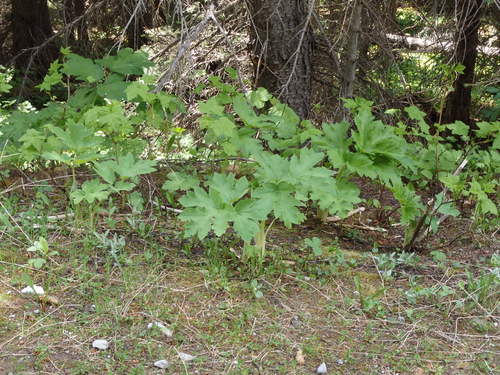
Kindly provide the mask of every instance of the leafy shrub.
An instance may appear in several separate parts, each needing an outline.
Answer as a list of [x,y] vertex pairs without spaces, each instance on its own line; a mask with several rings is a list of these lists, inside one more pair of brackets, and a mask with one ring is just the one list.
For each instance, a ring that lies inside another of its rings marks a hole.
[[[476,135],[481,140],[495,138],[492,147],[484,151],[468,137],[469,127],[461,122],[437,127],[437,131],[432,134],[422,112],[415,107],[406,108],[407,123],[400,121],[397,127],[387,125],[374,117],[371,110],[373,103],[360,98],[346,100],[346,106],[353,112],[353,123],[323,124],[320,130],[307,121],[301,121],[292,110],[275,99],[263,88],[244,94],[214,78],[211,83],[220,91],[217,95],[199,103],[201,128],[206,129],[205,141],[214,156],[233,163],[231,170],[240,170],[239,164],[246,163],[248,174],[240,178],[229,172],[197,177],[172,171],[163,187],[168,193],[183,192],[178,202],[185,208],[180,217],[186,224],[185,235],[204,239],[210,231],[221,237],[230,227],[246,243],[247,254],[263,257],[265,253],[265,239],[271,225],[278,219],[288,227],[306,220],[301,207],[312,205],[329,214],[343,217],[363,200],[359,197],[360,190],[353,181],[355,177],[363,177],[388,188],[399,202],[400,219],[406,230],[405,247],[411,246],[422,229],[429,227],[436,232],[439,222],[436,215],[459,215],[453,199],[449,199],[446,192],[475,198],[477,213],[499,215],[489,195],[498,183],[495,179],[479,182],[479,178],[486,170],[489,179],[498,168],[498,123],[479,123]],[[434,197],[431,204],[426,206],[416,192],[438,182],[446,188]],[[452,148],[458,138],[469,143],[465,151]],[[468,161],[467,173],[454,173],[466,157]],[[446,138],[439,134],[448,129],[452,135]],[[249,250],[252,239],[258,251]]]
[[[203,239],[212,231],[218,237],[231,230],[244,241],[247,257],[265,258],[266,235],[276,219],[289,227],[305,221],[304,207],[316,207],[321,218],[330,215],[345,217],[362,201],[356,181],[361,177],[389,190],[399,202],[399,218],[406,231],[403,246],[409,249],[427,227],[436,232],[439,224],[438,215],[460,215],[453,203],[465,197],[476,202],[474,215],[476,219],[499,216],[497,208],[491,197],[498,187],[500,122],[478,122],[472,139],[470,127],[461,122],[445,125],[435,124],[433,132],[426,122],[424,113],[412,106],[401,112],[392,109],[386,113],[393,116],[398,126],[390,126],[375,117],[372,111],[373,102],[360,98],[346,99],[346,106],[351,112],[353,122],[325,123],[319,128],[307,120],[301,120],[293,111],[262,88],[244,94],[213,76],[210,83],[219,92],[198,105],[201,116],[198,121],[204,132],[204,143],[199,154],[225,160],[221,170],[199,175],[171,172],[163,188],[185,208],[179,217],[185,224],[185,235]],[[70,167],[73,177],[68,194],[74,206],[87,205],[91,219],[96,207],[112,195],[132,191],[138,182],[138,176],[155,171],[156,160],[142,160],[149,155],[158,160],[168,154],[175,139],[181,133],[172,124],[173,117],[184,110],[181,101],[173,95],[153,91],[153,79],[143,73],[151,64],[145,54],[127,49],[98,60],[86,59],[63,48],[61,61],[55,61],[39,88],[53,98],[43,109],[21,107],[5,112],[5,121],[0,122],[0,146],[3,151],[2,162],[21,167],[41,167],[61,164]],[[99,178],[78,182],[75,170],[82,166],[90,167]],[[417,192],[436,185],[444,187],[425,205]],[[3,73],[0,77],[0,90],[9,90],[8,76]],[[156,135],[157,143],[147,148],[147,140]],[[453,148],[458,140],[467,146],[462,149]],[[66,92],[66,98],[59,98],[58,92]]]
[[[175,97],[168,93],[152,93],[152,78],[144,75],[144,69],[152,65],[145,54],[127,49],[123,49],[115,56],[108,56],[99,60],[92,60],[74,54],[68,49],[63,49],[62,62],[56,61],[52,63],[48,74],[38,88],[52,96],[52,100],[43,109],[30,111],[20,110],[12,111],[1,128],[0,144],[11,156],[9,162],[16,165],[47,161],[55,161],[75,167],[97,160],[125,154],[129,152],[137,156],[144,152],[146,145],[142,128],[147,123],[149,132],[168,135],[171,128],[171,119],[176,113],[184,111],[182,103]],[[66,98],[60,99],[52,94],[61,91],[62,87],[67,94]]]

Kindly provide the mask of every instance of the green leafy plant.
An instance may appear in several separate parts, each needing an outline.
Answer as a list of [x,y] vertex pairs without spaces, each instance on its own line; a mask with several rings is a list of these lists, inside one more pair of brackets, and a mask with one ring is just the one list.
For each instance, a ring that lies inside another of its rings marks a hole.
[[[319,128],[309,121],[300,119],[294,111],[261,88],[243,94],[217,77],[210,77],[210,83],[216,94],[198,103],[200,113],[199,124],[205,136],[197,151],[194,145],[191,151],[220,163],[220,167],[194,175],[172,171],[163,185],[169,203],[183,207],[179,217],[185,224],[185,236],[204,239],[212,232],[218,237],[231,233],[243,241],[245,258],[257,258],[262,262],[266,255],[266,241],[272,226],[279,221],[289,228],[304,221],[309,207],[315,208],[323,222],[330,215],[345,218],[362,201],[357,181],[361,178],[369,180],[381,190],[390,190],[399,203],[387,216],[398,210],[398,218],[405,231],[403,247],[409,251],[423,236],[437,231],[443,217],[460,215],[454,204],[465,197],[476,201],[475,216],[497,217],[498,213],[492,197],[498,185],[495,173],[499,164],[499,131],[497,122],[480,122],[473,132],[465,123],[427,125],[424,112],[412,106],[402,111],[386,111],[385,116],[398,115],[401,120],[396,126],[385,124],[372,111],[373,103],[363,98],[346,99],[345,104],[353,116],[352,122],[326,123]],[[1,128],[0,138],[3,144],[16,151],[11,163],[30,166],[65,165],[71,169],[72,180],[68,195],[75,206],[88,205],[92,224],[96,208],[117,193],[123,202],[139,181],[139,176],[155,171],[156,161],[142,159],[151,153],[160,158],[171,152],[183,130],[172,125],[173,116],[184,111],[183,103],[173,95],[153,90],[154,78],[143,74],[152,65],[144,53],[127,49],[101,59],[88,59],[63,48],[61,59],[53,63],[39,88],[52,98],[44,108],[12,111]],[[89,166],[99,177],[78,182],[77,169]],[[422,201],[419,193],[429,186],[442,187],[426,205]],[[466,142],[465,150],[453,149],[453,142]],[[448,75],[460,74],[460,67],[449,68]],[[372,204],[383,210],[378,199],[371,199]],[[318,246],[308,245],[319,255]],[[490,141],[491,147],[479,147]]]
[[256,279],[252,279],[254,280],[251,280],[250,285],[249,285],[254,297],[258,299],[263,297],[262,286]]
[[[265,230],[261,224],[265,220],[270,209],[263,201],[256,201],[244,197],[249,191],[249,182],[245,177],[237,179],[232,175],[214,174],[206,183],[207,188],[195,187],[178,201],[186,208],[179,217],[186,222],[185,234],[189,236],[196,236],[200,239],[205,238],[212,229],[217,236],[223,235],[232,223],[235,232],[246,242],[250,242],[254,236],[258,236]],[[261,249],[265,249],[265,244],[261,238],[257,237],[255,241],[260,242]]]
[[12,72],[8,69],[2,66],[0,66],[0,94],[4,94],[10,92],[11,88],[12,90],[12,84],[11,86],[10,82],[12,78]]
[[494,307],[498,301],[498,296],[500,284],[500,263],[498,254],[494,254],[490,261],[491,269],[486,270],[477,275],[476,275],[469,271],[466,274],[468,280],[459,282],[459,287],[466,295],[466,300],[471,301],[472,305],[477,305],[483,308],[494,308]]
[[435,251],[431,251],[430,254],[431,255],[434,262],[438,263],[442,263],[446,261],[447,259],[447,258],[446,254],[440,251],[434,250]]
[[[266,237],[274,220],[280,220],[288,227],[303,221],[306,217],[299,209],[308,199],[315,199],[315,187],[324,184],[334,185],[334,181],[329,171],[325,168],[315,166],[322,160],[322,154],[305,148],[288,158],[266,152],[262,152],[254,157],[255,169],[251,182],[245,177],[237,178],[233,175],[216,173],[205,181],[203,188],[197,185],[191,189],[179,186],[179,175],[171,175],[164,187],[170,191],[184,189],[189,190],[179,201],[185,208],[180,217],[186,224],[185,235],[196,236],[200,239],[205,238],[212,229],[217,236],[222,236],[231,225],[246,244],[247,254],[258,254],[259,258],[264,258]],[[251,249],[250,242],[253,238],[253,245],[258,249],[257,253]]]
[[27,248],[27,251],[33,253],[36,257],[28,259],[28,265],[38,269],[42,268],[48,261],[51,257],[59,255],[59,252],[54,250],[50,250],[49,245],[47,241],[44,237],[39,237],[38,241],[34,241],[33,245]]
[[420,259],[416,254],[403,252],[397,253],[378,253],[377,249],[374,249],[372,256],[374,260],[378,270],[383,278],[389,280],[393,279],[397,267],[402,265],[414,267],[419,263]]
[[[129,192],[137,185],[139,175],[154,172],[156,161],[141,159],[147,154],[144,127],[148,127],[148,136],[157,134],[158,143],[171,145],[180,131],[170,132],[172,119],[175,114],[184,111],[183,105],[175,96],[161,92],[152,92],[154,78],[144,75],[144,70],[152,65],[145,54],[128,49],[121,49],[117,55],[95,60],[76,55],[68,49],[63,49],[61,59],[52,63],[45,79],[38,87],[52,99],[44,108],[26,110],[21,107],[8,113],[0,127],[1,160],[23,168],[30,166],[65,165],[70,168],[72,178],[67,192],[75,210],[75,221],[89,223],[91,230],[95,225],[95,216],[98,209],[111,195]],[[79,183],[77,174],[80,167],[91,167],[102,180],[92,179]],[[10,88],[2,74],[1,83],[2,92]],[[87,207],[89,221],[84,221],[82,207]],[[161,147],[157,152],[169,150]]]
[[376,291],[372,293],[368,294],[366,292],[363,288],[360,280],[358,276],[354,276],[354,282],[357,294],[361,307],[362,311],[370,316],[374,316],[381,317],[385,316],[387,313],[381,301],[381,297],[385,294],[385,288],[380,288]]
[[141,175],[150,173],[155,171],[156,161],[152,160],[141,160],[136,157],[129,152],[129,153],[119,156],[115,159],[99,162],[94,164],[94,169],[99,176],[107,183],[107,188],[111,191],[117,192],[124,191],[129,191],[133,189],[138,182],[138,177]]
[[323,255],[323,250],[321,246],[321,239],[317,238],[318,237],[315,237],[311,238],[307,238],[304,240],[304,244],[309,248],[312,250],[314,256],[319,257]]
[[[250,257],[257,256],[262,259],[265,255],[265,242],[271,226],[277,220],[289,227],[301,223],[305,218],[302,208],[311,205],[317,207],[320,218],[324,220],[329,215],[344,217],[361,201],[359,188],[351,181],[356,177],[364,177],[389,189],[399,202],[400,220],[406,231],[404,247],[409,250],[424,230],[438,231],[441,216],[457,216],[459,212],[447,195],[448,189],[436,194],[431,205],[424,205],[416,191],[442,178],[449,183],[453,182],[453,172],[464,153],[450,148],[439,134],[431,134],[430,127],[424,120],[424,114],[415,107],[406,108],[407,114],[417,125],[412,127],[402,124],[397,127],[389,126],[376,119],[371,110],[372,102],[359,98],[346,100],[346,105],[354,116],[354,127],[346,122],[335,124],[323,124],[322,129],[313,128],[308,121],[302,121],[287,107],[277,101],[262,88],[242,95],[232,87],[213,77],[212,85],[219,90],[218,94],[198,104],[202,115],[199,121],[202,128],[206,129],[205,141],[213,151],[213,156],[233,162],[231,170],[238,169],[236,163],[246,163],[247,176],[238,178],[231,173],[217,172],[198,181],[198,177],[180,172],[171,173],[163,186],[171,202],[179,191],[186,193],[177,201],[185,208],[180,217],[186,224],[185,235],[204,239],[211,230],[217,236],[223,236],[230,227],[245,242],[246,254]],[[468,191],[477,197],[480,209],[494,214],[488,201],[491,187],[483,194],[472,181],[474,188]],[[459,122],[447,126],[453,135],[467,140],[468,127]],[[483,135],[491,135],[493,130],[482,124]],[[405,139],[412,136],[418,141],[411,144]],[[441,161],[436,165],[436,156]]]
[[107,251],[114,261],[117,266],[121,267],[121,262],[120,257],[121,253],[126,245],[126,241],[124,237],[115,233],[111,234],[109,230],[105,231],[107,232],[101,233],[95,232],[94,235],[97,241],[97,247],[101,248]]
[[404,294],[408,302],[409,303],[414,305],[423,300],[427,300],[433,303],[438,303],[436,304],[442,305],[446,297],[452,296],[456,295],[456,290],[444,284],[440,285],[435,285],[428,287],[424,286],[420,284],[415,280],[411,280],[410,284],[410,288],[404,292]]
[[81,202],[85,202],[89,208],[90,228],[94,229],[94,219],[95,213],[98,207],[98,204],[108,199],[111,194],[130,191],[137,185],[139,176],[145,174],[155,171],[156,161],[148,160],[139,160],[130,153],[121,156],[115,159],[94,163],[94,168],[97,173],[106,183],[102,183],[99,179],[87,180],[78,188],[71,190],[70,198],[77,207]]

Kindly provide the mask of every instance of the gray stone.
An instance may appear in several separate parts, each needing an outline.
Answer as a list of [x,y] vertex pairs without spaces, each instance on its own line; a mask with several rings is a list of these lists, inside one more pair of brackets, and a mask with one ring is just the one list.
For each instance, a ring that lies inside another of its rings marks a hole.
[[181,360],[185,362],[191,361],[195,359],[196,357],[186,353],[180,352],[179,351],[178,355]]
[[169,362],[166,360],[159,360],[155,362],[154,361],[154,366],[161,369],[165,369],[169,367]]
[[43,295],[45,294],[44,290],[41,286],[35,285],[31,286],[28,286],[22,289],[21,292],[21,293],[26,294],[32,294]]
[[102,350],[105,350],[109,348],[109,343],[107,340],[103,339],[97,339],[92,342],[92,347],[95,348]]
[[316,370],[316,373],[319,374],[326,374],[327,372],[327,368],[325,363],[324,362],[320,364]]

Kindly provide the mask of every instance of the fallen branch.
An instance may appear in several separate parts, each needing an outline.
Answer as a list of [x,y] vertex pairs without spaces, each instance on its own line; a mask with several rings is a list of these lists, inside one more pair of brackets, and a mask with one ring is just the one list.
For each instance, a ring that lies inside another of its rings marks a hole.
[[[386,38],[397,46],[417,52],[440,52],[453,50],[454,46],[454,41],[443,39],[435,40],[437,39],[428,39],[395,34],[385,34]],[[498,48],[480,45],[478,47],[478,52],[484,54],[492,56],[498,56],[500,53],[500,49]]]
[[46,219],[55,221],[58,220],[69,218],[74,216],[74,213],[60,214],[55,215],[47,216],[46,217],[42,215],[34,216],[29,216],[25,214],[27,213],[20,213],[20,214],[16,216],[20,218],[38,219],[42,219],[46,218]]
[[185,37],[184,41],[181,45],[173,62],[167,71],[163,73],[158,82],[153,92],[157,93],[163,89],[171,80],[172,76],[181,60],[190,48],[192,42],[204,31],[206,26],[211,19],[213,5],[211,5],[205,16]]
[[356,214],[364,212],[367,209],[364,207],[359,207],[355,209],[350,211],[347,215],[347,216],[342,218],[338,216],[331,216],[326,218],[326,221],[329,222],[337,222],[348,218]]
[[379,227],[374,227],[365,225],[347,224],[342,224],[342,226],[350,228],[352,228],[369,231],[374,231],[378,232],[387,233],[387,230],[383,228]]
[[158,207],[163,210],[170,211],[177,213],[182,213],[183,211],[184,210],[178,209],[177,209],[167,206],[158,204],[157,202],[153,201],[152,200],[153,205],[157,206]]

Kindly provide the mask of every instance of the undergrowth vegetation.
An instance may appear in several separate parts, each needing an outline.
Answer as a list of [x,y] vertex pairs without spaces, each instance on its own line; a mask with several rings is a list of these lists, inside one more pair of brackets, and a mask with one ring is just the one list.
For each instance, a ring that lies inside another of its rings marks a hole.
[[[187,153],[209,160],[220,160],[221,170],[204,170],[198,172],[174,171],[169,173],[163,186],[170,203],[183,207],[179,217],[185,224],[184,235],[202,240],[212,231],[219,238],[231,229],[244,243],[245,257],[264,259],[266,237],[270,227],[277,219],[287,227],[302,223],[306,218],[303,208],[314,207],[321,221],[332,215],[344,218],[363,201],[354,179],[363,177],[379,187],[390,190],[400,206],[398,220],[405,233],[401,247],[411,250],[424,230],[438,231],[440,215],[459,216],[456,204],[466,199],[474,206],[471,217],[478,224],[489,222],[497,223],[498,209],[489,196],[497,191],[500,148],[499,121],[477,122],[473,130],[461,121],[450,124],[426,124],[424,112],[413,106],[400,110],[387,110],[395,125],[384,124],[372,112],[373,103],[362,98],[346,99],[345,104],[352,114],[353,122],[325,123],[320,127],[298,117],[291,109],[274,98],[263,88],[242,94],[232,86],[213,76],[211,83],[217,94],[199,102],[199,125],[205,132],[202,142]],[[19,109],[4,109],[1,140],[2,144],[2,165],[33,170],[65,166],[71,171],[71,179],[64,188],[76,221],[87,220],[93,230],[96,210],[110,198],[125,199],[135,188],[141,176],[157,170],[158,161],[172,157],[179,149],[184,129],[174,126],[172,119],[185,111],[182,101],[174,96],[153,90],[152,77],[142,73],[151,64],[143,53],[124,48],[117,55],[94,61],[63,50],[63,60],[54,62],[39,89],[53,98],[41,110],[22,105]],[[88,168],[94,178],[77,179],[77,168]],[[420,191],[433,192],[426,203],[419,194]],[[9,83],[5,78],[1,89],[8,93]],[[9,224],[8,212],[3,211],[2,222]]]

